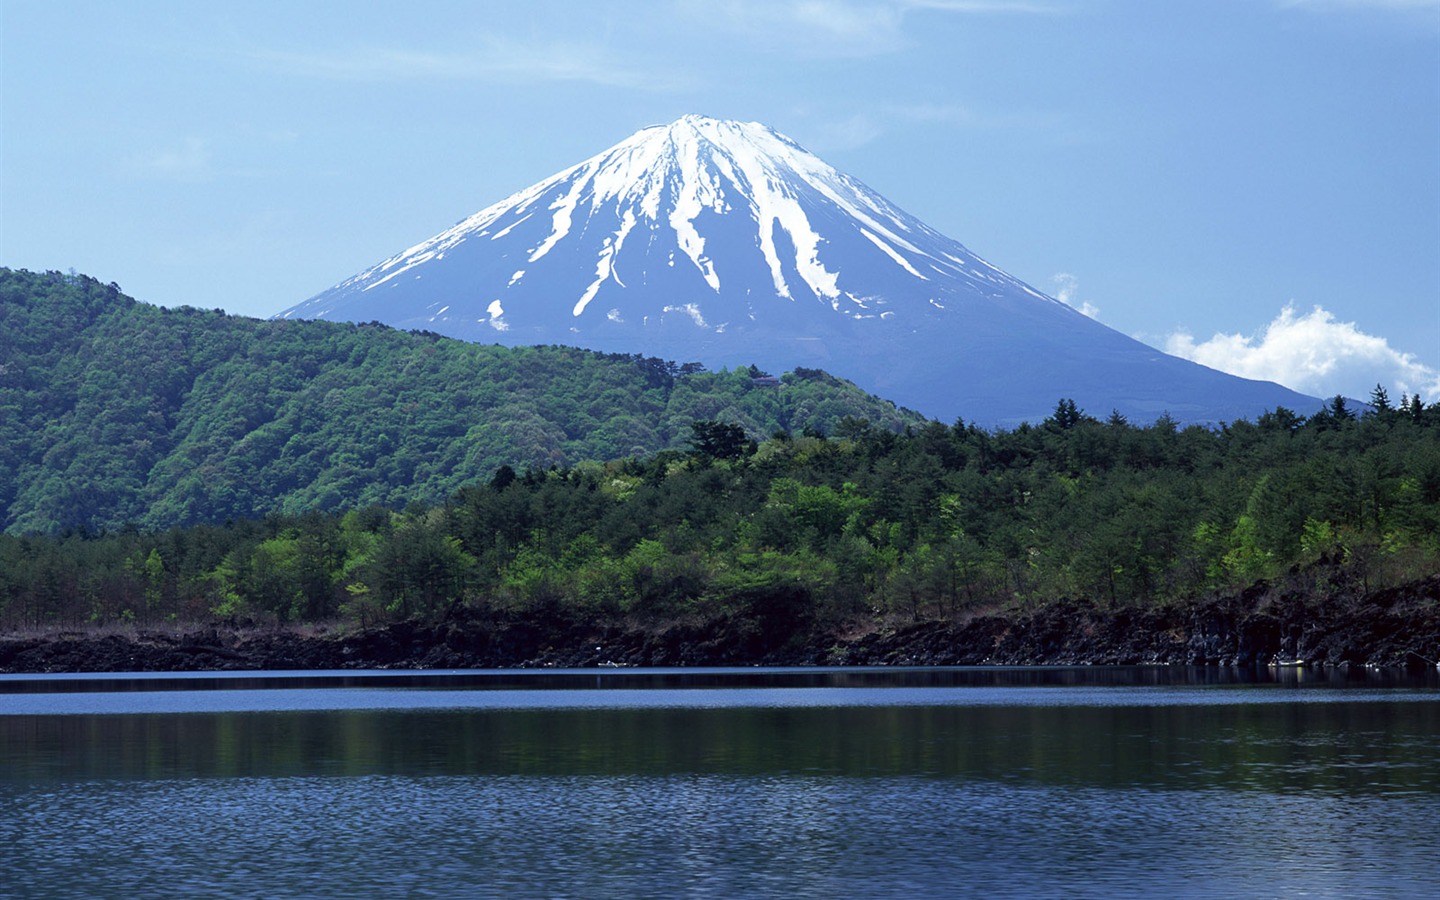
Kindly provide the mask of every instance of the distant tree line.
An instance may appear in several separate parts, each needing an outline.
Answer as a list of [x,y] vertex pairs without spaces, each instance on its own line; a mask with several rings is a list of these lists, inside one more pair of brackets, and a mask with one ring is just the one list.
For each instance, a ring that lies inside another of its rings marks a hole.
[[745,611],[830,621],[948,617],[983,609],[1081,597],[1109,607],[1171,603],[1272,578],[1326,559],[1373,588],[1440,572],[1440,407],[1409,397],[1393,405],[1380,388],[1362,412],[1338,399],[1308,418],[1284,408],[1218,428],[1180,427],[1167,418],[1139,427],[1114,414],[1103,422],[1063,399],[1048,420],[1007,431],[929,422],[894,431],[857,416],[841,417],[831,429],[777,430],[763,440],[721,418],[687,422],[684,447],[600,463],[500,465],[440,500],[395,507],[372,503],[154,530],[134,526],[43,535],[0,535],[0,622],[9,627],[90,623],[222,620],[277,623],[345,620],[359,625],[462,608],[543,610],[647,622]]

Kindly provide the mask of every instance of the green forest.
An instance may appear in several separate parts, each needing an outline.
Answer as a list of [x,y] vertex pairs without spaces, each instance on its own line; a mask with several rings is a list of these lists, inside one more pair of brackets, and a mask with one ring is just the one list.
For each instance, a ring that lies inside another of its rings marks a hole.
[[924,420],[818,370],[787,372],[778,387],[753,368],[709,373],[698,366],[555,347],[502,349],[370,325],[261,321],[194,309],[158,310],[85,276],[0,270],[0,502],[8,513],[0,544],[0,627],[184,623],[377,623],[471,609],[534,611],[638,623],[733,616],[826,624],[958,617],[1079,598],[1109,609],[1178,602],[1302,572],[1343,569],[1372,589],[1440,572],[1440,406],[1377,388],[1364,408],[1338,398],[1307,416],[1284,408],[1214,428],[1096,417],[1063,398],[1045,421],[1006,431]]
[[686,449],[564,466],[501,467],[435,503],[413,502],[400,509],[375,504],[149,531],[132,526],[102,533],[0,536],[0,621],[9,626],[219,620],[237,623],[349,622],[359,626],[408,617],[438,616],[459,607],[536,613],[557,609],[594,620],[665,621],[731,616],[829,624],[959,617],[973,611],[1023,608],[1078,597],[1106,608],[1166,604],[1297,572],[1343,569],[1372,589],[1440,572],[1440,407],[1409,398],[1395,405],[1377,388],[1373,407],[1358,415],[1341,399],[1308,418],[1284,409],[1216,429],[1099,420],[1062,399],[1048,420],[1006,432],[930,422],[895,432],[857,417],[844,417],[829,434],[780,431],[757,443],[739,425],[711,419],[690,423]]
[[724,420],[759,438],[779,430],[828,432],[849,415],[893,431],[924,420],[818,370],[796,369],[778,387],[756,379],[759,370],[707,372],[699,365],[557,347],[503,348],[369,325],[303,321],[263,321],[194,308],[163,309],[127,298],[118,287],[82,275],[0,269],[0,530],[12,534],[95,532],[133,526],[150,529],[318,511],[443,501],[460,488],[505,466],[548,469],[685,447],[695,420]]

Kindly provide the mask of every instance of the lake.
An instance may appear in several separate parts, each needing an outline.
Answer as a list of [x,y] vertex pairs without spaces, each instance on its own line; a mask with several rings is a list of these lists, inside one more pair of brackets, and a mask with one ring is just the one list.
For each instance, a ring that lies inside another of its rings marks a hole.
[[270,673],[98,676],[0,676],[0,897],[276,897],[1431,897],[1440,877],[1440,678],[1427,675],[1137,668],[1133,669],[904,669]]

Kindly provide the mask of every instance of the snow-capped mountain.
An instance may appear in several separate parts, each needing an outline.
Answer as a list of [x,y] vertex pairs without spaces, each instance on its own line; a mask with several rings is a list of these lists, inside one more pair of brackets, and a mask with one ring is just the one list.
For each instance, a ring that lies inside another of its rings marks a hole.
[[822,368],[929,416],[1004,425],[1043,419],[1063,396],[1102,417],[1114,409],[1140,422],[1168,412],[1180,421],[1228,421],[1282,405],[1308,412],[1318,402],[1273,384],[1243,380],[1164,354],[1102,325],[1007,274],[764,125],[688,116],[668,125],[647,127],[605,151],[482,210],[431,238],[281,313],[278,317],[371,321],[506,345],[565,344],[723,366],[756,364],[777,373],[800,367]]

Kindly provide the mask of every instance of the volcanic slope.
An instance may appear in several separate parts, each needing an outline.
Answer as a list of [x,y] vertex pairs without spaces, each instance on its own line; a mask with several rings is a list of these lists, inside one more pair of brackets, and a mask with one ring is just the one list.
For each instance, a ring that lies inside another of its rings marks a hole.
[[435,236],[281,313],[276,317],[371,321],[504,345],[559,344],[696,361],[715,367],[757,363],[778,372],[800,366],[825,368],[889,399],[935,418],[1004,426],[1043,419],[1064,396],[1096,416],[1116,411],[1143,423],[1167,413],[1181,423],[1245,419],[1282,405],[1308,414],[1320,402],[1275,384],[1238,378],[1166,354],[1115,331],[1005,273],[763,124],[687,116],[667,125],[645,128],[603,152],[482,210]]

